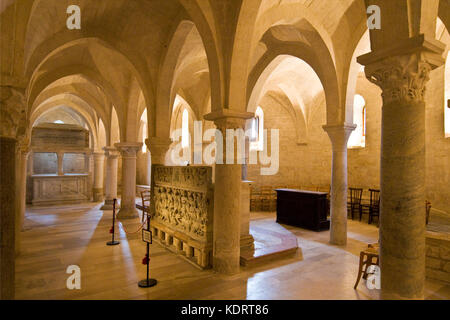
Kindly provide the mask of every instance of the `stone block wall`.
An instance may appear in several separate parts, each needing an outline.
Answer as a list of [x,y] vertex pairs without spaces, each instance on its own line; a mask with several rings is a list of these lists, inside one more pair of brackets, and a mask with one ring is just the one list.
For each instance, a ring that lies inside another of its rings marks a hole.
[[439,233],[428,231],[426,239],[426,277],[430,279],[438,280],[446,282],[450,284],[450,235],[448,234]]

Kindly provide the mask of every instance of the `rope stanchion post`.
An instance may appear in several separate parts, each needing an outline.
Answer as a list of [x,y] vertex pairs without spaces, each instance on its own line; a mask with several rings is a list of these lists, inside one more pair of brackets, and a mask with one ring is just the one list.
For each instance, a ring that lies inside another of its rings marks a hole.
[[112,227],[110,231],[112,234],[112,240],[108,242],[107,243],[108,246],[112,246],[120,244],[120,241],[116,241],[114,238],[115,234],[115,221],[116,211],[115,213],[116,203],[117,199],[113,199],[113,208]]
[[147,218],[147,230],[143,229],[142,233],[143,235],[143,239],[146,243],[146,255],[141,263],[146,264],[146,279],[142,280],[138,282],[138,286],[142,288],[146,288],[155,286],[157,284],[157,280],[155,279],[149,278],[149,261],[150,263],[149,251],[150,245],[152,241],[152,235],[150,229],[150,214],[145,212],[145,206],[142,213],[147,215],[146,220]]

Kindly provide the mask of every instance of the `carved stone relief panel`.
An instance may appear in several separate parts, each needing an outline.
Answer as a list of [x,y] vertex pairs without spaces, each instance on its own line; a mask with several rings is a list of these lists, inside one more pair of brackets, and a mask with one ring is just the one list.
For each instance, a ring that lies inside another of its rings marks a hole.
[[166,234],[170,234],[177,235],[175,243],[182,241],[189,247],[194,241],[196,246],[199,251],[203,261],[209,261],[203,257],[208,256],[212,246],[213,208],[212,169],[209,167],[167,167],[159,165],[153,165],[152,170],[152,193],[151,209],[153,216],[152,220],[157,227]]

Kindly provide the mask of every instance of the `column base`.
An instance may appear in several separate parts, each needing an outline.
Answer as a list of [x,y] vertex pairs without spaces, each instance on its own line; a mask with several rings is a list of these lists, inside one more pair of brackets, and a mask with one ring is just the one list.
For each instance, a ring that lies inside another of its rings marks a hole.
[[138,218],[139,216],[139,214],[136,208],[121,208],[118,213],[117,218],[120,219],[127,219]]
[[[105,200],[104,204],[103,205],[100,209],[101,210],[113,210],[113,200]],[[120,209],[120,206],[118,202],[116,202],[116,209]]]
[[104,199],[103,192],[103,188],[94,188],[93,191],[93,201],[96,202],[102,202]]
[[246,235],[241,235],[240,242],[240,250],[253,250],[254,248],[254,239],[252,235],[250,234]]
[[236,258],[234,257],[213,257],[213,270],[219,273],[228,275],[232,275],[236,274],[240,272],[240,260],[239,253]]

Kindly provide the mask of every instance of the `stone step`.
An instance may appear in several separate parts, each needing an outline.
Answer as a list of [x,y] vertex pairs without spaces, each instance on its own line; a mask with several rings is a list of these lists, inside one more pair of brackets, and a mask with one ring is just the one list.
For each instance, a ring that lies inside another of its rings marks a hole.
[[254,244],[255,248],[252,251],[251,249],[241,250],[240,262],[242,266],[253,266],[292,257],[296,255],[298,248],[297,238],[295,235],[272,220],[268,220],[266,221],[259,221],[255,224],[251,223],[250,228],[250,232],[254,238]]

